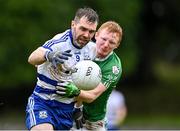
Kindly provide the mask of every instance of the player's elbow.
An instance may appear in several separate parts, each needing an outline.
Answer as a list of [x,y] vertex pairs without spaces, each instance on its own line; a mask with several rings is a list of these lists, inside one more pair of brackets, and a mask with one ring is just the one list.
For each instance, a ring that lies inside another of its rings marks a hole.
[[36,65],[36,64],[33,59],[32,57],[32,53],[28,58],[28,63],[33,64],[31,65]]
[[31,54],[28,58],[28,63],[33,64],[33,62],[31,56]]
[[29,63],[33,65],[39,65],[45,62],[46,61],[44,56],[46,51],[46,50],[41,47],[39,47],[39,48],[32,52],[29,57],[28,60]]

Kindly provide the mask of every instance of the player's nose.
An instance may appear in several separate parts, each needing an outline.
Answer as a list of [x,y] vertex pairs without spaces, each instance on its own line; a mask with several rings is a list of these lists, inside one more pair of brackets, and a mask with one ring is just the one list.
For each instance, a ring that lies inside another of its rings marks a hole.
[[84,32],[84,37],[89,38],[90,35],[89,31],[85,31],[87,32]]

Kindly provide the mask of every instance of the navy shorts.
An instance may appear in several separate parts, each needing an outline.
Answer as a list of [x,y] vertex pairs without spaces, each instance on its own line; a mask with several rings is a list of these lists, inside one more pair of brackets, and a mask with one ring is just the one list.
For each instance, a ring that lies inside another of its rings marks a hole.
[[69,130],[73,125],[73,119],[72,115],[73,113],[74,103],[68,104],[63,103],[53,100],[45,100],[35,95],[31,95],[28,100],[28,103],[26,109],[26,125],[29,130],[34,126],[40,124],[44,123],[48,123],[52,124],[55,130]]

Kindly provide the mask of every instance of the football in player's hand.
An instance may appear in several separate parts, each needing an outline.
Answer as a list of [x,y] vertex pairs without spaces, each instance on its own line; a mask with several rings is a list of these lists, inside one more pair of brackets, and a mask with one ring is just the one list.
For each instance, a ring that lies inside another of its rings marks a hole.
[[75,70],[72,74],[72,78],[73,82],[79,89],[86,90],[90,90],[95,88],[101,81],[102,76],[100,67],[94,62],[89,60],[84,60],[79,62],[74,66],[74,70]]

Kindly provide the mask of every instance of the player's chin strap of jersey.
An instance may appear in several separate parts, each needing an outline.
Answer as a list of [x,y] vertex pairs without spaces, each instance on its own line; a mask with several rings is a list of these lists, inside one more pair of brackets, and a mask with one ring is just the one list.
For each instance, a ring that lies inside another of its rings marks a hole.
[[68,81],[69,82],[65,81],[60,81],[62,82],[58,82],[56,88],[57,89],[56,93],[61,96],[69,97],[70,98],[78,96],[80,93],[81,92],[79,88],[76,87],[73,83]]

